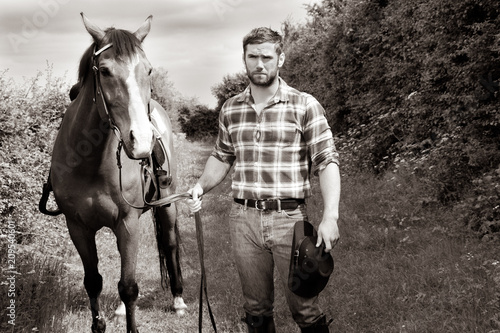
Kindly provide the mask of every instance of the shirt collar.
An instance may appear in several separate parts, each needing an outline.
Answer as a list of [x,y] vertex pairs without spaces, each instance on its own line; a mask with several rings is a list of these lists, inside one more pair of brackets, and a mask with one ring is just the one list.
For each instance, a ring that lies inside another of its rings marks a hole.
[[[279,86],[272,101],[275,104],[281,101],[285,102],[289,100],[289,98],[288,94],[290,90],[290,88],[286,83],[281,77],[278,77],[279,82]],[[251,104],[253,100],[252,97],[251,92],[250,85],[246,87],[246,88],[240,95],[237,100],[239,102],[245,102],[249,104]]]

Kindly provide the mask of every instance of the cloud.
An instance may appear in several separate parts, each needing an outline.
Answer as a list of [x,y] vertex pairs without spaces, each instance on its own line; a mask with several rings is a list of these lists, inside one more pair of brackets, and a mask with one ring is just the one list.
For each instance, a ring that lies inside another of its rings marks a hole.
[[84,51],[92,42],[82,23],[80,12],[84,12],[93,22],[103,28],[112,26],[132,31],[136,30],[149,15],[153,15],[152,29],[144,44],[144,49],[153,66],[166,69],[177,90],[187,97],[195,95],[204,103],[215,105],[215,100],[211,94],[210,88],[221,81],[224,75],[243,70],[241,43],[243,36],[256,26],[267,26],[280,31],[282,22],[291,16],[296,21],[304,18],[303,0],[150,0],[141,2],[134,0],[7,0],[0,10],[0,31],[4,32],[0,47],[0,71],[8,68],[11,75],[21,77],[33,77],[37,71],[46,69],[46,63],[53,64],[54,75],[65,75],[71,81],[75,80],[79,60]]

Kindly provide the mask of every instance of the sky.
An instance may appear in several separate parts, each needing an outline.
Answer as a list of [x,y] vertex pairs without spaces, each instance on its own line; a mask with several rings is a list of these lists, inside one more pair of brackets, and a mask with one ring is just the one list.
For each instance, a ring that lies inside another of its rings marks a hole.
[[307,17],[305,5],[319,3],[319,0],[133,0],[0,0],[0,73],[7,71],[5,75],[21,83],[36,76],[37,72],[44,71],[51,65],[54,77],[64,77],[70,84],[76,81],[79,60],[92,41],[82,23],[80,12],[84,12],[89,19],[102,28],[113,27],[133,31],[137,30],[149,15],[153,15],[151,30],[143,45],[146,54],[153,67],[165,69],[176,90],[185,98],[196,97],[199,102],[213,108],[217,103],[211,92],[211,87],[221,82],[225,75],[244,71],[242,59],[242,38],[252,29],[259,26],[265,26],[281,32],[281,24],[287,19],[296,24],[306,23]]

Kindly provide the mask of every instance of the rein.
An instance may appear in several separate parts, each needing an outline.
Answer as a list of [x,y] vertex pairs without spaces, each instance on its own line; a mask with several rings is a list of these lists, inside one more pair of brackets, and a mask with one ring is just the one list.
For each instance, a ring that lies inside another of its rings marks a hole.
[[[121,150],[123,146],[123,142],[120,131],[113,120],[111,114],[109,113],[100,82],[100,78],[97,58],[103,52],[113,46],[111,42],[93,53],[93,67],[95,81],[94,94],[94,102],[102,119],[108,120],[112,129],[119,141],[116,153],[117,163],[119,171],[119,183],[121,196],[126,203],[133,208],[140,209],[159,207],[169,205],[183,199],[193,197],[187,192],[175,194],[149,202],[147,201],[145,189],[145,180],[146,174],[149,174],[154,187],[157,193],[160,194],[159,185],[154,175],[152,159],[151,155],[147,158],[141,160],[141,181],[143,196],[144,206],[137,206],[129,202],[125,197],[123,192],[121,154]],[[199,212],[195,212],[195,218],[196,234],[200,261],[201,275],[199,305],[199,332],[202,333],[203,299],[203,295],[205,295],[209,314],[212,326],[215,332],[217,332],[215,320],[209,302],[207,290],[206,274],[204,262],[204,249],[203,228],[201,218]],[[150,103],[148,103],[148,116],[150,116]],[[159,140],[162,147],[164,143]]]
[[191,195],[181,194],[176,194],[156,200],[149,202],[146,197],[145,186],[146,188],[145,177],[146,173],[150,175],[151,180],[158,194],[159,192],[159,185],[156,180],[150,166],[152,165],[152,160],[151,156],[146,159],[142,159],[140,163],[141,167],[141,181],[142,193],[144,205],[140,206],[135,205],[129,202],[126,198],[123,191],[122,174],[121,154],[121,150],[123,146],[123,141],[120,140],[116,152],[117,164],[119,172],[119,180],[120,192],[123,199],[128,205],[134,208],[139,209],[144,209],[152,207],[159,207],[163,206],[168,205],[182,198],[187,198]]

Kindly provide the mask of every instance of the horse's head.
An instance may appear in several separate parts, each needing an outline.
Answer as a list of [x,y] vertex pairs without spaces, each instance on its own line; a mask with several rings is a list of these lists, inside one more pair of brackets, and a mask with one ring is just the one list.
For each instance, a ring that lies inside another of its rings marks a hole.
[[153,134],[149,119],[149,105],[151,98],[151,77],[152,67],[141,48],[142,42],[149,32],[151,25],[152,16],[148,17],[139,29],[133,33],[123,30],[111,28],[103,30],[96,26],[82,13],[83,20],[85,27],[94,40],[93,57],[92,65],[94,70],[96,98],[97,104],[101,117],[107,117],[111,124],[117,128],[123,142],[124,150],[131,159],[139,159],[147,157],[151,153],[153,142]]

